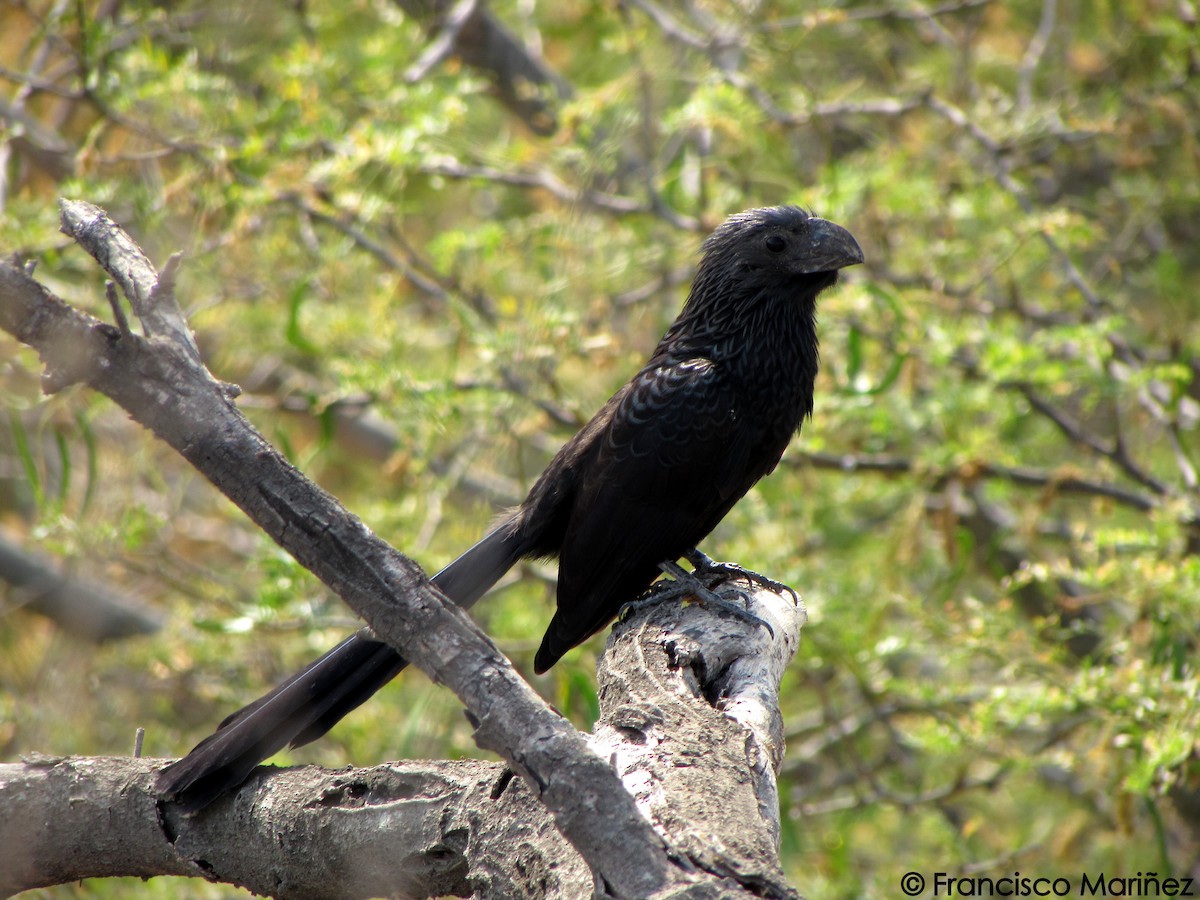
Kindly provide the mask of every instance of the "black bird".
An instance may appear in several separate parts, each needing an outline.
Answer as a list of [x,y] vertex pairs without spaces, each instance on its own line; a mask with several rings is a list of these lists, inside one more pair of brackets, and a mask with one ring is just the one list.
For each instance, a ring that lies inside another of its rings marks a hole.
[[[793,206],[753,209],[730,217],[704,242],[702,261],[685,305],[643,368],[557,453],[516,511],[432,579],[449,598],[469,608],[522,558],[559,558],[558,606],[535,658],[535,672],[544,672],[566,652],[599,630],[656,578],[661,563],[675,561],[693,549],[756,482],[775,468],[792,436],[811,413],[818,358],[814,305],[819,292],[837,282],[839,269],[864,261],[860,247],[847,230]],[[195,810],[241,784],[257,764],[289,744],[295,748],[319,737],[401,671],[408,663],[364,629],[224,722],[184,758],[166,768],[158,779],[159,793]]]

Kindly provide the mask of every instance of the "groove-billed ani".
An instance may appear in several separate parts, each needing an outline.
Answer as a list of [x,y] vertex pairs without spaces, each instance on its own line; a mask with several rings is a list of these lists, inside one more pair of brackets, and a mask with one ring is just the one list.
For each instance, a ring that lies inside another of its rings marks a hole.
[[[552,460],[520,506],[493,531],[431,579],[449,598],[468,608],[522,558],[559,557],[558,606],[534,660],[539,674],[599,629],[655,579],[660,563],[676,560],[698,544],[752,485],[775,468],[788,442],[811,411],[819,357],[814,317],[817,294],[837,281],[839,269],[862,262],[862,252],[848,230],[794,207],[754,209],[731,217],[709,237],[687,303],[646,364]],[[288,744],[298,746],[316,739],[403,669],[407,662],[365,630],[355,634],[264,697],[230,716],[186,757],[165,769],[157,783],[161,793],[197,809],[242,783],[256,765]]]

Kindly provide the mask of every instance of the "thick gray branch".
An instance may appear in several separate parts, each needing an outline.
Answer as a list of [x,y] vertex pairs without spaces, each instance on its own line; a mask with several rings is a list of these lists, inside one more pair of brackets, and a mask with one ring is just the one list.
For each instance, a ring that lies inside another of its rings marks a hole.
[[[230,883],[267,896],[329,900],[336,898],[462,896],[572,898],[590,890],[591,874],[520,779],[502,764],[478,761],[397,763],[365,769],[333,771],[312,767],[285,769],[262,767],[243,790],[201,818],[159,822],[152,782],[164,760],[48,757],[0,767],[0,796],[6,814],[0,818],[0,895],[92,877],[178,875]],[[530,877],[540,878],[543,891],[528,890]]]
[[780,826],[776,776],[783,759],[784,743],[778,696],[783,673],[796,652],[806,611],[792,592],[742,588],[748,610],[771,628],[754,626],[722,610],[663,602],[616,625],[598,669],[601,713],[592,743],[597,752],[609,757],[626,786],[658,830],[670,836],[671,847],[702,871],[729,879],[764,896],[790,896],[778,859]]
[[[502,764],[475,761],[394,763],[367,769],[259,768],[238,794],[221,799],[200,817],[157,805],[152,781],[163,760],[111,758],[39,758],[0,768],[0,894],[105,875],[187,875],[241,886],[272,897],[351,900],[382,895],[416,897],[451,895],[538,900],[589,896],[594,886],[590,868],[564,839],[527,783]],[[642,609],[615,628],[602,662],[601,716],[590,744],[616,770],[646,819],[667,837],[678,865],[693,875],[692,883],[653,896],[796,898],[780,872],[775,772],[783,750],[776,697],[784,668],[795,651],[804,614],[793,595],[757,589],[748,603],[771,627],[771,631],[726,612],[669,601]]]

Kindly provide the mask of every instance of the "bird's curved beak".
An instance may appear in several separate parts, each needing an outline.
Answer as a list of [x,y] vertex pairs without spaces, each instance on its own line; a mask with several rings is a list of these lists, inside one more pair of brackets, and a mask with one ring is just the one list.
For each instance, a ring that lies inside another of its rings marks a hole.
[[864,256],[858,243],[848,230],[830,221],[814,217],[807,220],[808,244],[806,250],[800,253],[797,270],[803,274],[832,271],[864,262]]

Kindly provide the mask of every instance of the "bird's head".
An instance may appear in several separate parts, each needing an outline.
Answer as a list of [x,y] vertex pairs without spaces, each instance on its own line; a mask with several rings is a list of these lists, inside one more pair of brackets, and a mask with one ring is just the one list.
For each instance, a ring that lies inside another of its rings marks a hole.
[[844,228],[795,206],[779,206],[749,210],[732,216],[716,229],[704,244],[704,258],[700,269],[711,269],[708,274],[735,280],[747,288],[810,288],[814,293],[836,282],[839,269],[864,262],[863,253],[853,236]]
[[716,334],[731,338],[748,333],[770,339],[814,328],[815,300],[821,291],[837,282],[839,269],[864,262],[861,248],[848,230],[792,205],[748,210],[730,217],[706,239],[699,268],[684,308],[662,342],[677,346],[686,334],[702,344]]

